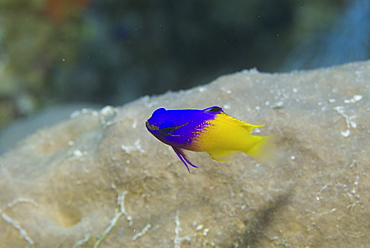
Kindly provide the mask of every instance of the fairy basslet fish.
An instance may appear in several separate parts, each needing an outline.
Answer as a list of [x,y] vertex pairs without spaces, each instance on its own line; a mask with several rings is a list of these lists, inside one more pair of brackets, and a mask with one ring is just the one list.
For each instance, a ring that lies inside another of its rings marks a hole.
[[190,162],[183,150],[188,150],[198,152],[206,152],[214,159],[220,161],[225,160],[224,158],[238,151],[243,152],[254,157],[262,157],[265,149],[262,149],[268,142],[269,137],[263,136],[258,136],[250,134],[254,128],[264,126],[262,125],[254,125],[241,121],[229,116],[223,111],[221,107],[214,106],[202,110],[190,109],[168,110],[160,108],[154,111],[150,119],[147,120],[146,127],[155,137],[164,143],[171,146],[177,155],[190,172],[189,165],[193,167],[198,168],[197,166]]

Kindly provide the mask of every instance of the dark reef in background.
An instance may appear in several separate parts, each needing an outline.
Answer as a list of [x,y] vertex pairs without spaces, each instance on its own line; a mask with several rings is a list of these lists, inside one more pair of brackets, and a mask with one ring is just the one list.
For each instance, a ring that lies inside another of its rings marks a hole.
[[340,17],[329,30],[328,32],[317,33],[295,48],[287,58],[285,64],[282,69],[288,71],[295,69],[308,69],[332,66],[341,64],[352,61],[362,61],[370,58],[370,1],[366,0],[357,0],[355,1],[346,1],[346,7]]
[[[92,93],[93,97],[105,103],[118,104],[131,100],[141,95],[162,93],[168,90],[176,90],[188,88],[208,81],[220,75],[237,71],[252,67],[266,68],[273,67],[273,59],[266,61],[266,57],[274,55],[285,49],[283,44],[275,35],[290,29],[293,23],[293,8],[286,0],[237,2],[213,1],[197,1],[193,0],[184,2],[162,1],[152,2],[144,1],[115,4],[103,2],[98,2],[91,8],[88,18],[100,24],[94,26],[95,34],[86,44],[81,53],[80,57],[83,67],[76,70],[74,77],[81,78],[81,73],[86,76],[76,84],[88,85],[91,79],[96,87]],[[77,94],[71,98],[81,97]]]
[[[98,101],[99,103],[119,105],[143,95],[159,94],[169,90],[185,89],[207,82],[220,75],[255,67],[262,71],[274,72],[284,70],[313,68],[369,58],[368,42],[370,22],[369,15],[370,2],[365,0],[347,1],[309,1],[302,3],[286,0],[245,1],[229,2],[217,0],[175,2],[167,0],[153,2],[149,1],[111,2],[97,1],[92,3],[85,17],[93,32],[84,43],[72,77],[68,82],[71,92],[63,99],[72,100]],[[79,89],[85,89],[86,94],[82,95]],[[320,42],[312,42],[321,37]]]

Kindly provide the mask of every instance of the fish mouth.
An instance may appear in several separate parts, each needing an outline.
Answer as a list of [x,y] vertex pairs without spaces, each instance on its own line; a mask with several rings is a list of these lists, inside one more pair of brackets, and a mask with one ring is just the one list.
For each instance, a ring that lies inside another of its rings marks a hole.
[[154,125],[155,124],[150,124],[147,120],[146,125],[146,127],[150,130],[152,131],[159,130],[159,127]]

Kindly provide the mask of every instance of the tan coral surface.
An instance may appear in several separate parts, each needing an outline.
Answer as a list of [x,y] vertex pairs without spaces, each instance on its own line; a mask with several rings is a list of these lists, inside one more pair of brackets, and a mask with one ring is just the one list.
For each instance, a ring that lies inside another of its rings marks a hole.
[[[370,130],[370,62],[361,62],[331,68],[283,74],[268,74],[250,70],[222,77],[207,85],[176,93],[169,93],[156,97],[145,97],[119,108],[106,107],[100,111],[82,110],[72,115],[70,119],[50,128],[36,132],[0,158],[0,247],[214,247],[365,247],[370,244],[370,154],[369,150]],[[231,116],[253,124],[266,124],[260,131],[261,135],[274,135],[276,144],[274,160],[262,164],[244,154],[238,154],[226,162],[214,161],[205,153],[189,153],[190,158],[200,169],[191,168],[190,175],[171,149],[154,138],[145,128],[145,122],[154,110],[160,107],[171,109],[186,108],[204,108],[218,104]]]

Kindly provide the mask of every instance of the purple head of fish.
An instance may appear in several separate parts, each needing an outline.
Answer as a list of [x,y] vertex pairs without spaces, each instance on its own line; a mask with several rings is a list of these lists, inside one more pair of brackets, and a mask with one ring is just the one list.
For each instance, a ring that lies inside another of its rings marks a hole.
[[204,128],[207,120],[212,120],[217,116],[215,115],[224,111],[219,107],[215,106],[201,110],[190,109],[178,110],[167,110],[163,108],[157,109],[152,115],[150,119],[146,122],[146,126],[149,132],[153,134],[157,138],[161,141],[165,143],[174,147],[183,148],[187,148],[192,142],[195,135]]

